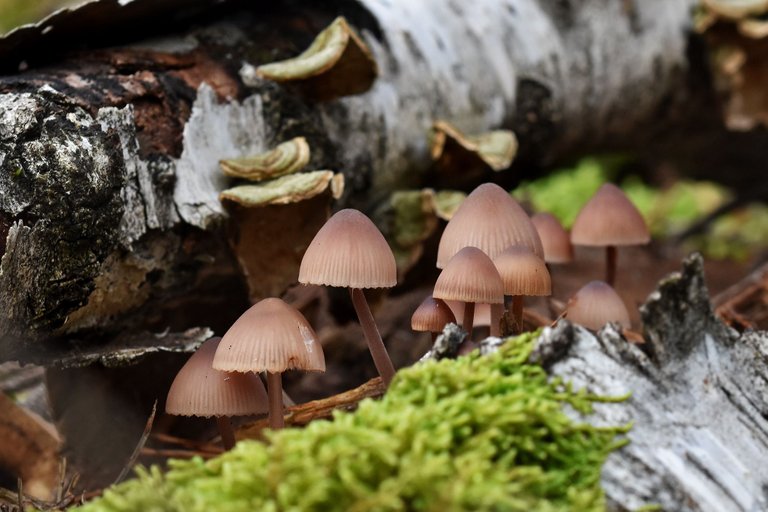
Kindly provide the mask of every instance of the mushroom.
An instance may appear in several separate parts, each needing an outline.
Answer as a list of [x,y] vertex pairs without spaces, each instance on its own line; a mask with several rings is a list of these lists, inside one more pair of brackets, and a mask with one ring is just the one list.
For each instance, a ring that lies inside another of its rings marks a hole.
[[362,289],[367,288],[388,288],[396,285],[397,273],[394,255],[383,236],[370,219],[355,209],[344,209],[333,215],[317,233],[307,249],[300,265],[299,283],[349,288],[352,301],[375,365],[385,385],[389,385],[394,375],[395,371],[385,347]]
[[422,302],[412,315],[411,322],[411,326],[414,331],[421,332],[430,332],[432,335],[432,342],[434,343],[438,333],[442,331],[445,325],[449,323],[456,323],[456,318],[450,307],[442,300],[429,296]]
[[449,261],[437,279],[433,293],[433,297],[445,300],[456,300],[464,302],[465,306],[462,326],[470,338],[472,333],[475,303],[494,304],[503,304],[504,298],[503,283],[500,275],[490,258],[482,251],[475,247],[465,247],[456,253]]
[[283,411],[282,372],[291,369],[298,369],[308,371],[325,371],[325,362],[322,348],[312,327],[300,312],[280,299],[276,298],[266,298],[250,308],[238,318],[222,338],[213,361],[213,367],[218,370],[234,372],[267,372],[267,377],[269,404],[269,423],[271,428],[282,428],[284,424]]
[[221,338],[216,337],[208,340],[194,353],[177,374],[169,390],[166,401],[166,413],[173,415],[208,417],[215,416],[224,448],[228,450],[234,446],[235,440],[229,416],[257,414],[267,412],[267,395],[261,380],[255,374],[243,374],[223,372],[213,368],[212,363]]
[[570,240],[570,236],[556,217],[550,213],[544,212],[535,214],[531,217],[531,221],[536,229],[542,243],[544,254],[544,262],[551,264],[559,264],[568,263],[573,260],[573,247]]
[[[549,272],[543,259],[537,256],[527,247],[513,244],[492,260],[500,274],[504,285],[504,294],[511,297],[511,310],[514,328],[517,333],[522,332],[523,324],[523,296],[547,296],[551,294],[551,280]],[[499,327],[495,325],[497,336]],[[493,323],[490,329],[494,329]]]
[[470,246],[478,248],[492,259],[511,245],[524,245],[530,248],[539,258],[544,256],[542,245],[537,232],[524,210],[503,188],[491,183],[486,183],[477,187],[464,201],[448,223],[439,243],[437,262],[437,268],[443,268],[452,257],[463,248]]
[[568,319],[585,327],[592,330],[598,330],[608,322],[617,322],[624,328],[630,328],[629,313],[624,303],[614,289],[604,281],[592,281],[580,289],[568,302],[566,310]]
[[605,183],[582,209],[575,220],[571,230],[571,242],[576,245],[606,247],[606,282],[613,287],[615,279],[617,255],[616,246],[647,244],[650,240],[650,235],[646,223],[638,210],[620,189],[613,184]]

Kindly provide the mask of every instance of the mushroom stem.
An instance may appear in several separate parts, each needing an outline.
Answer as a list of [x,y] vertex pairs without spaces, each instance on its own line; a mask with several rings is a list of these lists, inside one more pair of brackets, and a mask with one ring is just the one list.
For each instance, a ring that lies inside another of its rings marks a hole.
[[388,354],[377,327],[366,299],[362,290],[355,288],[350,288],[350,292],[351,298],[375,365],[385,385],[388,386],[395,374],[395,370]]
[[614,286],[617,263],[617,250],[616,246],[612,246],[608,245],[610,246],[606,246],[606,283],[613,287]]
[[280,429],[284,427],[283,403],[282,398],[282,384],[281,373],[277,372],[275,373],[267,372],[267,376],[269,408],[269,426],[273,429]]
[[475,304],[471,302],[466,302],[465,305],[462,328],[467,332],[467,340],[471,340],[473,327]]
[[500,323],[504,310],[504,304],[491,304],[491,314],[490,335],[498,337],[501,336],[501,327]]
[[217,416],[216,419],[218,428],[220,433],[222,444],[225,450],[229,450],[233,448],[235,444],[235,440],[234,433],[229,417],[225,416]]
[[523,296],[517,295],[513,295],[512,300],[511,310],[514,326],[515,334],[520,334],[523,330]]

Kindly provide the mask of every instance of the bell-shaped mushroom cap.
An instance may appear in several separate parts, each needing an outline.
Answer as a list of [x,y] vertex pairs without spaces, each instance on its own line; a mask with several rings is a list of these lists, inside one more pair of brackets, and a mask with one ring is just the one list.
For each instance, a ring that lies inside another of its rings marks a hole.
[[595,246],[614,246],[647,244],[650,240],[650,235],[646,224],[641,214],[620,188],[606,182],[595,194],[579,213],[571,229],[571,240],[574,245]]
[[551,295],[551,277],[544,261],[533,253],[529,248],[521,245],[514,245],[509,247],[496,257],[493,261],[502,278],[504,285],[504,291],[506,295],[538,296],[546,296]]
[[486,254],[476,247],[465,247],[456,253],[449,261],[438,277],[433,292],[433,297],[445,300],[456,300],[464,302],[494,304],[503,303],[504,295],[502,280],[496,268],[491,260]]
[[612,287],[603,281],[593,281],[582,287],[567,303],[567,318],[573,322],[592,330],[598,330],[608,322],[617,322],[625,328],[630,328],[630,320],[628,311],[624,303]]
[[543,257],[544,252],[537,232],[524,210],[503,188],[491,183],[486,183],[477,187],[464,201],[448,223],[440,240],[437,259],[437,268],[444,268],[448,261],[461,249],[468,246],[477,247],[492,259],[510,245],[526,245],[537,255]]
[[451,309],[443,300],[434,298],[430,296],[426,298],[414,312],[411,319],[411,326],[414,331],[441,332],[447,323],[455,323],[456,319]]
[[302,259],[299,274],[299,283],[354,288],[383,288],[396,286],[397,273],[394,255],[383,236],[370,219],[355,209],[344,209],[333,215],[318,232],[312,241]]
[[308,371],[325,371],[325,363],[322,348],[312,327],[300,312],[280,299],[268,298],[257,303],[240,316],[224,335],[214,358],[213,367],[221,370],[243,372],[258,372],[265,371],[275,373],[291,369],[298,369]]
[[207,417],[214,416],[232,416],[262,413],[268,410],[267,394],[261,381],[256,374],[229,373],[213,369],[212,362],[221,338],[217,337],[206,341],[181,369],[175,378],[169,390],[166,402],[166,412],[174,415]]
[[538,233],[542,243],[545,262],[556,264],[567,263],[573,260],[573,247],[571,243],[569,234],[554,215],[545,212],[532,215],[531,220]]

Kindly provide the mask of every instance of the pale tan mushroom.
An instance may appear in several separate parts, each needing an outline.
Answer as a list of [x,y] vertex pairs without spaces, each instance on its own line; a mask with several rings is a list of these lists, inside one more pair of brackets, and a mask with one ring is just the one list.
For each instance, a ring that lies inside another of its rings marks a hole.
[[566,310],[568,319],[589,329],[597,331],[605,324],[611,322],[616,322],[625,328],[630,328],[630,320],[629,313],[623,301],[612,287],[603,281],[592,281],[580,289],[568,302]]

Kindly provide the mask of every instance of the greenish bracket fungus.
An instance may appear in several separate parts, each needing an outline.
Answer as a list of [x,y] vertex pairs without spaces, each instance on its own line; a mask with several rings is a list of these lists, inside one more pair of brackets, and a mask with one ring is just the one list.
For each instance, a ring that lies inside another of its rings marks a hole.
[[310,148],[304,137],[297,137],[280,144],[271,150],[255,155],[242,158],[220,160],[220,166],[223,173],[229,176],[254,181],[260,181],[294,173],[304,168],[310,162]]
[[253,301],[268,296],[279,296],[294,282],[304,251],[330,214],[332,199],[340,196],[344,187],[343,174],[327,171],[314,171],[285,176],[257,184],[242,185],[222,192],[219,196],[231,218],[232,237],[231,243],[247,282],[250,295]]
[[344,17],[338,17],[328,27],[318,34],[308,49],[296,57],[282,61],[258,66],[256,73],[262,78],[293,86],[304,96],[317,101],[325,101],[340,97],[362,93],[370,89],[378,73],[378,66],[369,48],[351,28]]
[[138,470],[138,478],[114,487],[80,509],[86,512],[165,511],[320,510],[375,511],[435,510],[574,511],[605,511],[606,499],[600,484],[601,468],[609,454],[626,442],[619,437],[627,427],[608,426],[595,427],[575,420],[564,412],[564,407],[589,415],[594,403],[614,400],[574,390],[560,379],[550,379],[541,365],[529,363],[537,335],[529,333],[506,341],[495,354],[482,356],[477,353],[454,360],[430,361],[400,371],[382,400],[364,400],[355,412],[336,412],[333,421],[315,421],[303,429],[289,429],[268,433],[268,443],[241,440],[233,450],[206,462],[199,458],[170,461],[167,473],[156,467]]
[[394,192],[390,198],[390,205],[393,215],[392,231],[389,236],[397,264],[397,268],[401,275],[417,262],[423,253],[423,242],[434,233],[438,225],[438,219],[434,210],[434,190],[426,188],[421,190],[407,190]]
[[481,175],[489,170],[497,172],[508,168],[514,159],[518,149],[518,142],[514,132],[507,130],[496,130],[472,136],[464,134],[451,124],[446,121],[437,121],[433,124],[430,136],[431,155],[439,170],[445,173],[460,174],[465,177],[469,175]]

